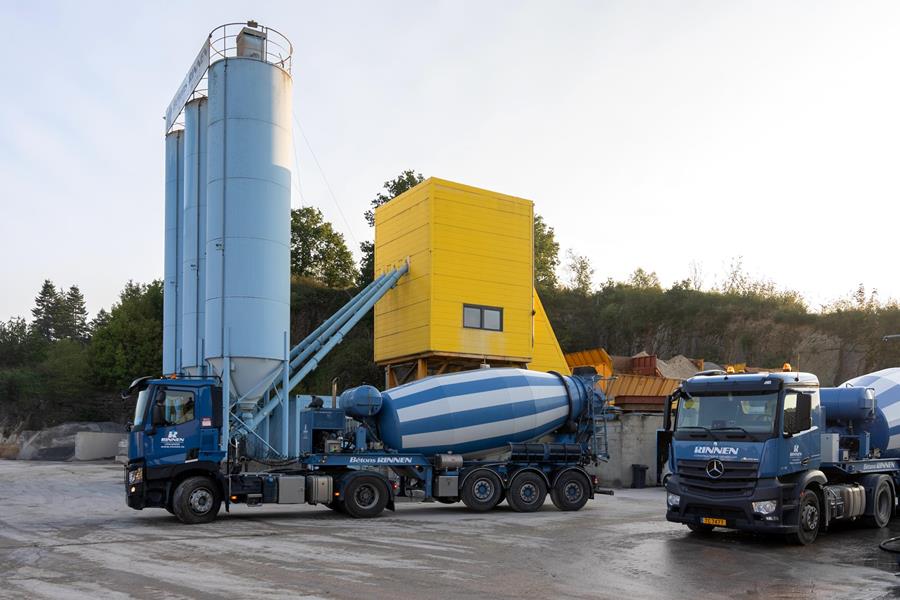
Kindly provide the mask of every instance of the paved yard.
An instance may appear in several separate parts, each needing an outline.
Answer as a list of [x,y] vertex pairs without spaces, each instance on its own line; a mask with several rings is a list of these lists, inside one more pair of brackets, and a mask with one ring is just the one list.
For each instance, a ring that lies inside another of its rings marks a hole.
[[119,465],[97,464],[0,461],[0,598],[40,597],[51,598],[353,598],[655,598],[888,598],[900,595],[900,582],[893,558],[877,549],[878,541],[900,533],[900,519],[888,530],[850,528],[827,534],[809,548],[786,546],[781,541],[722,531],[702,539],[664,520],[663,495],[660,489],[622,490],[613,497],[600,496],[578,513],[560,513],[549,502],[540,513],[518,514],[503,505],[487,515],[468,512],[462,505],[405,505],[374,520],[353,520],[318,507],[237,507],[211,525],[183,526],[162,510],[133,511],[125,506]]

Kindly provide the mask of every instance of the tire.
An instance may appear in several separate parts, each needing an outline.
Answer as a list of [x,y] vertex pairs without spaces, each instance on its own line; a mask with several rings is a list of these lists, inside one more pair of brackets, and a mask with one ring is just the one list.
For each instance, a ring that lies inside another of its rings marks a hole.
[[547,495],[547,487],[543,477],[532,471],[525,471],[515,476],[509,486],[507,493],[507,501],[511,508],[518,512],[533,512],[539,510],[544,503]]
[[371,475],[362,475],[351,478],[344,488],[342,495],[342,499],[340,503],[347,514],[355,518],[373,518],[381,514],[387,505],[389,498],[388,488],[379,477]]
[[469,509],[480,512],[484,512],[493,509],[501,500],[503,489],[501,479],[492,471],[484,469],[473,473],[464,481],[461,499]]
[[867,526],[873,528],[882,528],[888,525],[893,512],[893,498],[889,483],[886,478],[881,478],[878,483],[873,494],[873,515],[865,516],[862,522]]
[[576,511],[581,509],[586,503],[589,498],[590,490],[590,484],[586,477],[582,474],[576,471],[568,471],[561,474],[557,479],[550,493],[552,503],[561,511]]
[[212,522],[216,517],[220,509],[222,501],[217,484],[211,479],[204,476],[194,476],[186,479],[178,485],[173,495],[172,506],[173,512],[180,521],[186,524],[196,524]]
[[822,516],[821,511],[821,507],[818,496],[815,492],[810,489],[805,489],[801,495],[798,504],[798,528],[796,532],[792,533],[787,536],[789,542],[798,545],[808,545],[814,542],[817,537],[821,527]]
[[714,530],[715,526],[705,524],[701,524],[689,523],[687,526],[692,533],[700,535],[706,535],[710,533]]

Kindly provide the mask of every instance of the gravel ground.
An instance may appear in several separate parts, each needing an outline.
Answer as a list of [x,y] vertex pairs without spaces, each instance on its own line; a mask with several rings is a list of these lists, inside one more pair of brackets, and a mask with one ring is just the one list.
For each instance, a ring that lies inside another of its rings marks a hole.
[[213,524],[187,527],[161,510],[134,511],[125,506],[120,466],[102,463],[41,463],[0,460],[0,598],[253,598],[658,598],[888,598],[900,596],[896,562],[877,548],[878,541],[900,533],[900,518],[885,531],[848,527],[826,534],[810,548],[787,546],[777,540],[724,531],[700,538],[665,520],[661,489],[621,490],[613,497],[600,496],[578,513],[560,513],[549,503],[537,514],[518,514],[503,506],[487,514],[470,513],[460,505],[400,505],[397,511],[373,520],[351,520],[322,507],[236,507]]

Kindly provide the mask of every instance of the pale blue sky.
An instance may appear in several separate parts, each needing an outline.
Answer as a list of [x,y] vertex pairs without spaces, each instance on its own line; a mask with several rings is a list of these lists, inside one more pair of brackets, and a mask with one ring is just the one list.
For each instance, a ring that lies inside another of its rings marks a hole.
[[302,138],[297,139],[303,202],[320,207],[354,248],[371,234],[361,215],[383,182],[405,168],[532,199],[563,245],[591,258],[597,279],[624,278],[638,266],[657,271],[665,285],[687,276],[691,261],[701,262],[707,285],[715,284],[732,257],[742,255],[749,271],[801,292],[815,304],[847,294],[861,281],[885,296],[900,297],[896,244],[900,179],[900,2],[427,2],[200,2],[188,3],[4,1],[0,7],[4,51],[0,60],[0,195],[2,244],[0,318],[28,314],[42,279],[81,286],[91,312],[111,304],[127,279],[146,281],[163,276],[163,112],[208,31],[220,23],[254,18],[285,33],[294,43],[295,110],[347,220],[341,217]]

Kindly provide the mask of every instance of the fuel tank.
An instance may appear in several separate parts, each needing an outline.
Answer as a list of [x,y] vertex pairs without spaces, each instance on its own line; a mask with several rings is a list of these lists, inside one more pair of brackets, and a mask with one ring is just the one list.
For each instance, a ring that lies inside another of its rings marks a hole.
[[[850,379],[834,391],[822,389],[822,403],[830,430],[833,429],[832,419],[841,416],[846,420],[855,416],[854,430],[868,431],[870,435],[870,446],[879,449],[882,457],[900,458],[900,368],[890,368]],[[870,389],[874,394],[874,405],[870,409],[867,405],[865,389]],[[843,391],[849,389],[853,391]]]
[[559,429],[582,414],[590,403],[592,391],[590,382],[579,378],[513,368],[491,368],[429,377],[381,392],[368,385],[348,390],[341,395],[340,406],[351,415],[374,420],[381,440],[390,448],[400,451],[433,454],[452,452],[470,458],[484,456],[506,448],[507,444],[534,440]]

